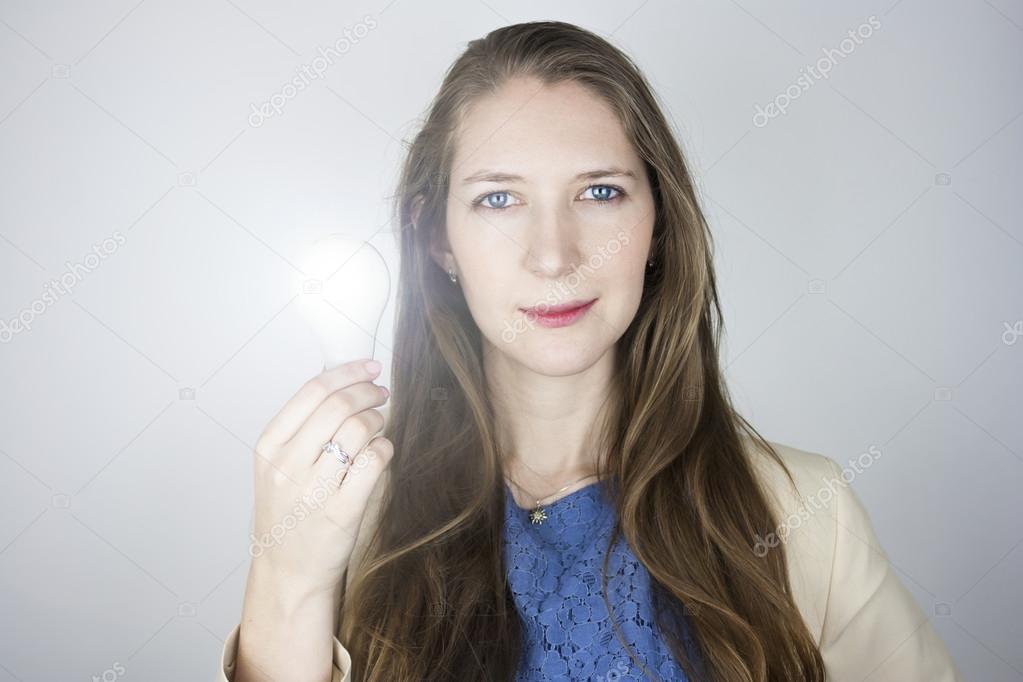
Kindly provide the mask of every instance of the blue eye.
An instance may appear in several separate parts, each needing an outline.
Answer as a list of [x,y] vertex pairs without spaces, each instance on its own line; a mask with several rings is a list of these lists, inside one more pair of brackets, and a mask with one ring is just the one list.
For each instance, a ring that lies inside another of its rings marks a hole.
[[[475,200],[472,204],[491,210],[503,210],[507,202],[508,192],[495,192],[484,195]],[[493,206],[494,202],[487,201],[494,197],[501,197],[505,197],[504,201],[496,202],[499,204]]]
[[[601,205],[607,205],[615,203],[624,196],[624,190],[616,186],[610,185],[592,185],[586,190],[602,190],[597,192],[596,202]],[[616,192],[615,196],[607,196],[609,192]]]

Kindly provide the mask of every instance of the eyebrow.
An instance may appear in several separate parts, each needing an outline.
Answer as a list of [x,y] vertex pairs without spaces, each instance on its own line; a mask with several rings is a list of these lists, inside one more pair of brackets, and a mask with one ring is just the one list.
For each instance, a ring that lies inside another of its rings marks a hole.
[[[497,171],[481,170],[463,179],[462,185],[478,182],[502,182],[522,181],[526,179],[519,175]],[[635,178],[635,173],[629,170],[613,167],[608,167],[586,171],[577,175],[574,180],[589,180],[607,177],[616,177],[623,176]]]

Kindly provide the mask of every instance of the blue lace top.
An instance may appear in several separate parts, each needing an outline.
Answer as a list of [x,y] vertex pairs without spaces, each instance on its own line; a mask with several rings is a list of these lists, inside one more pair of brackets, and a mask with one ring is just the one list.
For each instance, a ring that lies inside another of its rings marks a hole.
[[[599,481],[574,491],[544,506],[548,518],[539,524],[530,523],[529,511],[518,506],[506,481],[506,507],[503,545],[504,561],[512,594],[525,626],[525,650],[516,675],[516,682],[580,681],[599,682],[659,679],[648,677],[626,651],[615,632],[601,592],[601,573],[606,549],[615,520],[605,484]],[[689,680],[673,658],[655,623],[650,576],[621,536],[611,553],[608,571],[608,597],[623,634],[645,666],[662,680],[685,681]],[[698,652],[688,632],[683,613],[682,638],[699,667]]]

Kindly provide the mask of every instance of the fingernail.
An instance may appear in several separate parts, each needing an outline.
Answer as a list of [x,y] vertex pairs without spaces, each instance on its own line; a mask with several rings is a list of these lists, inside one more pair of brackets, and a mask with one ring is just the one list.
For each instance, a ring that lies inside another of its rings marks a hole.
[[365,363],[366,370],[371,373],[375,373],[379,372],[382,368],[381,363],[375,360],[370,360]]
[[382,390],[384,391],[385,397],[389,397],[390,393],[389,390],[385,387],[381,386]]

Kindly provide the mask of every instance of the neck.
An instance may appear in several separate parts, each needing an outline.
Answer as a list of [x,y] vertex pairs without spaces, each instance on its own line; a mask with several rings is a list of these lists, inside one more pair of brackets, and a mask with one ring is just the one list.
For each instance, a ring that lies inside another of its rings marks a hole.
[[512,360],[506,355],[490,347],[484,355],[485,375],[496,418],[496,433],[504,460],[504,473],[515,484],[537,496],[548,495],[571,483],[569,490],[595,482],[595,476],[576,482],[579,478],[596,472],[604,450],[596,425],[607,400],[614,355],[609,351],[594,364],[574,374],[559,376],[541,374]]

